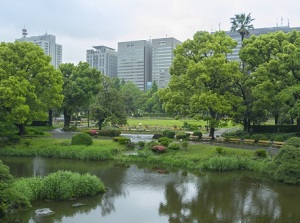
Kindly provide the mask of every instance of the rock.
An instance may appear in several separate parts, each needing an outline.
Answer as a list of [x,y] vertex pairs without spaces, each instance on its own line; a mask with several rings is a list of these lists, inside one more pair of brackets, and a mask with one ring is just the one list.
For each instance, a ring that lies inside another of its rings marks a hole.
[[76,207],[85,206],[87,204],[78,203],[76,203],[72,205],[72,207]]
[[38,216],[44,216],[54,214],[55,212],[48,208],[41,208],[43,209],[39,209],[35,210],[35,214]]

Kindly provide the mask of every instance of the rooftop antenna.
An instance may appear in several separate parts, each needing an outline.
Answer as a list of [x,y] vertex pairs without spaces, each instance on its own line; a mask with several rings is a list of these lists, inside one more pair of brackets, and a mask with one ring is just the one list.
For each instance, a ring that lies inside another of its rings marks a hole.
[[25,24],[24,27],[22,30],[22,38],[26,38],[27,34],[28,36],[27,29],[25,28]]
[[290,23],[288,18],[288,27],[290,27]]
[[283,26],[283,17],[281,17],[281,26]]
[[221,26],[219,21],[219,31],[221,31]]

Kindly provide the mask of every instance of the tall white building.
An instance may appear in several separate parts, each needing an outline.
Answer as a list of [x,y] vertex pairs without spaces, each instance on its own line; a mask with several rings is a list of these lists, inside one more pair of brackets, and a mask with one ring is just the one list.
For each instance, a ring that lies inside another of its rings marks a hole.
[[144,40],[135,41],[121,42],[118,43],[118,76],[121,80],[130,81],[137,85],[138,88],[143,91],[146,91],[147,82],[148,83],[152,81],[152,46],[150,41]]
[[118,59],[117,52],[112,48],[104,46],[93,46],[94,49],[88,50],[87,49],[86,55],[86,59],[87,63],[89,63],[91,67],[95,68],[100,71],[103,74],[110,77],[116,77],[117,75],[118,67]]
[[177,45],[182,43],[180,41],[172,37],[165,37],[167,38],[152,39],[152,82],[156,82],[158,86],[158,88],[163,88],[167,87],[167,86],[170,81],[170,74],[169,70],[172,63],[174,57],[174,53],[173,52]]
[[40,46],[44,51],[45,54],[50,56],[51,58],[51,64],[57,69],[62,62],[62,45],[58,44],[56,44],[56,38],[54,35],[48,34],[43,35],[39,36],[35,36],[27,37],[27,30],[25,29],[23,29],[23,37],[19,39],[16,39],[16,41],[25,42],[31,42],[35,44]]
[[[282,31],[285,33],[291,32],[291,31],[295,30],[300,31],[300,27],[299,27],[279,26],[277,27],[272,27],[260,28],[250,29],[249,32],[250,33],[249,36],[247,36],[244,38],[248,38],[252,35],[260,35],[278,31]],[[240,60],[239,56],[239,52],[242,45],[241,37],[239,33],[238,32],[234,32],[226,31],[227,32],[225,33],[238,42],[238,43],[237,47],[233,49],[233,53],[228,55],[227,58],[230,60]]]

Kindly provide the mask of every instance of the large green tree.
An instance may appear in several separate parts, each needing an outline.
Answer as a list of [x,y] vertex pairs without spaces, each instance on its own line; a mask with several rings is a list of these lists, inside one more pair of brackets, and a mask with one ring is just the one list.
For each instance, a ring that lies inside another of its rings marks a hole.
[[44,54],[43,50],[38,46],[34,44],[26,42],[17,42],[13,43],[0,43],[0,117],[0,121],[3,122],[14,124],[19,128],[19,134],[22,135],[25,133],[25,125],[30,123],[35,120],[47,119],[47,110],[60,106],[63,99],[62,90],[63,80],[61,72],[57,70],[50,64],[51,58]]
[[210,123],[210,135],[214,138],[214,131],[221,120],[231,115],[232,107],[240,103],[239,99],[236,95],[234,83],[235,79],[240,78],[239,63],[234,61],[228,61],[226,55],[231,53],[233,49],[238,43],[224,33],[226,32],[217,32],[213,34],[206,32],[197,32],[194,36],[192,40],[188,40],[177,46],[174,52],[175,56],[174,60],[170,69],[171,75],[171,79],[167,88],[159,93],[162,101],[167,112],[171,112],[177,114],[191,115],[198,118],[202,118],[208,115]]
[[64,128],[67,129],[69,128],[72,115],[82,109],[87,109],[91,103],[92,97],[96,95],[99,91],[99,86],[101,82],[101,72],[93,68],[90,68],[89,64],[85,62],[81,62],[76,66],[71,63],[61,64],[59,68],[63,74],[64,80],[63,90],[64,98],[62,107],[64,116]]
[[121,94],[115,87],[113,83],[112,79],[106,76],[102,76],[102,80],[99,85],[99,92],[95,99],[95,101],[90,107],[91,114],[93,119],[98,122],[97,123],[100,131],[103,125],[103,124],[109,122],[114,125],[115,124],[127,124],[127,119],[126,108],[125,103]]
[[120,91],[121,94],[124,102],[125,102],[125,105],[126,113],[132,115],[137,114],[140,108],[141,110],[142,106],[142,99],[143,91],[142,91],[132,82],[131,81],[121,84]]

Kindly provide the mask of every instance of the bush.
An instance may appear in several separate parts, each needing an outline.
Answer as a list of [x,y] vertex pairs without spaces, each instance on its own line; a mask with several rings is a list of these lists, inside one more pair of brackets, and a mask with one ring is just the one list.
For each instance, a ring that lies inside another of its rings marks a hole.
[[198,131],[194,131],[192,135],[194,136],[198,136],[199,139],[203,138],[202,137],[202,132]]
[[181,144],[182,148],[187,151],[189,143],[187,142],[189,141],[183,141]]
[[170,143],[167,148],[173,150],[179,150],[180,148],[180,144],[176,143]]
[[291,137],[293,138],[289,138],[286,142],[285,144],[288,145],[298,148],[300,147],[300,138],[298,137]]
[[176,134],[176,139],[181,140],[179,139],[184,139],[188,138],[188,134],[184,132],[180,132]]
[[18,135],[9,135],[7,136],[8,140],[8,143],[11,144],[16,144],[20,142],[21,141],[21,137]]
[[262,138],[265,138],[266,136],[262,134],[253,134],[251,137],[251,139],[254,139],[256,143]]
[[77,131],[77,126],[71,126],[67,127],[64,127],[63,130],[66,131]]
[[131,142],[132,141],[128,138],[120,136],[116,137],[113,137],[113,141],[115,141],[121,144],[121,145],[125,145]]
[[89,130],[83,131],[86,133],[91,136],[99,135],[98,134],[98,130],[94,129]]
[[284,142],[284,136],[282,135],[276,135],[273,137],[273,141]]
[[139,148],[144,148],[145,146],[145,142],[143,141],[138,141],[137,145],[138,145]]
[[164,136],[170,139],[174,139],[176,133],[173,131],[168,130],[164,130],[163,132],[163,136]]
[[262,158],[268,157],[267,156],[266,150],[260,149],[255,151],[255,156]]
[[223,148],[221,147],[216,147],[216,150],[219,155],[223,154],[224,152]]
[[164,136],[163,135],[162,133],[155,133],[152,138],[154,139],[158,139]]
[[152,151],[156,153],[162,153],[166,151],[166,147],[162,145],[156,145],[152,147]]
[[151,141],[147,143],[146,146],[148,149],[152,149],[152,147],[158,145],[158,142],[154,141]]
[[74,145],[85,145],[87,146],[92,145],[93,141],[92,137],[89,135],[85,133],[78,133],[80,134],[76,134],[72,137],[71,144]]
[[106,130],[98,130],[98,135],[100,136],[104,136],[115,137],[120,135],[122,133],[120,132],[122,131],[113,129],[109,130],[105,129]]
[[158,139],[158,142],[162,145],[167,147],[171,141],[168,137],[162,137]]

